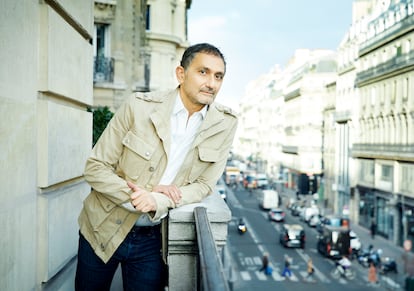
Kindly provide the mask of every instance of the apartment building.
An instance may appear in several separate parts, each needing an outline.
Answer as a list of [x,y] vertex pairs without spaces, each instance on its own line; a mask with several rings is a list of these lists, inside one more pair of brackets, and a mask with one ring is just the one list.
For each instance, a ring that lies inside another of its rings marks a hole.
[[187,11],[191,5],[191,0],[176,0],[172,1],[154,0],[94,0],[94,106],[108,106],[112,111],[116,110],[125,99],[133,92],[143,92],[170,89],[177,85],[174,73],[183,52],[188,47],[187,34]]
[[385,1],[377,5],[371,16],[367,25],[367,30],[359,46],[358,53],[358,60],[359,66],[355,81],[358,92],[357,119],[360,132],[355,138],[352,150],[352,155],[356,162],[358,170],[357,182],[355,190],[359,206],[359,224],[367,226],[372,221],[376,221],[378,233],[400,245],[407,238],[414,238],[414,153],[414,104],[414,4],[412,0],[405,1]]
[[[355,139],[360,133],[358,118],[359,103],[358,94],[358,90],[355,84],[358,62],[358,52],[360,40],[366,31],[368,22],[371,13],[377,2],[370,0],[361,0],[353,2],[353,10],[352,23],[342,40],[337,49],[338,57],[337,61],[338,65],[338,75],[336,85],[335,116],[334,115],[336,136],[334,175],[333,179],[332,192],[329,201],[329,206],[333,209],[335,213],[347,213],[353,221],[359,221],[359,205],[355,202],[359,199],[355,196],[355,186],[357,182],[356,167],[355,159],[352,156],[352,147]],[[327,186],[324,191],[328,191]]]
[[285,70],[289,76],[284,91],[284,99],[285,143],[282,147],[283,157],[283,164],[287,178],[289,188],[297,189],[300,194],[312,194],[317,192],[319,187],[321,175],[323,173],[322,162],[323,128],[324,110],[330,95],[333,95],[332,91],[329,91],[327,85],[335,81],[336,77],[336,53],[329,50],[309,50],[304,49],[296,51],[293,59]]

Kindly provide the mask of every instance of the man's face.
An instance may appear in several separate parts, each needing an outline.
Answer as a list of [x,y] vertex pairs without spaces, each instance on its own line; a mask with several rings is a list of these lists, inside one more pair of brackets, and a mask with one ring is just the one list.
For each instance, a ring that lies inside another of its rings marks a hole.
[[196,111],[207,105],[211,104],[214,100],[222,84],[225,72],[225,66],[223,60],[219,57],[204,53],[197,53],[185,72],[183,67],[179,66],[176,71],[177,78],[180,84],[180,92],[184,103],[190,106]]

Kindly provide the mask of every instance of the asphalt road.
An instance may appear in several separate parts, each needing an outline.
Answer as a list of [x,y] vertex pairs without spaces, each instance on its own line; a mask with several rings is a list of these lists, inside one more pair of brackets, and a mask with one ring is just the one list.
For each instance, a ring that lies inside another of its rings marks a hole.
[[[306,234],[306,244],[304,249],[296,248],[284,248],[279,242],[279,235],[283,223],[268,221],[267,211],[262,210],[259,205],[259,193],[250,193],[241,188],[234,190],[228,189],[227,202],[232,212],[232,220],[229,225],[228,248],[231,260],[232,274],[232,287],[233,291],[257,290],[307,290],[311,287],[319,291],[328,290],[340,291],[345,290],[389,290],[382,286],[369,284],[368,279],[368,269],[364,268],[354,261],[352,267],[356,275],[353,280],[342,278],[334,279],[330,273],[335,267],[334,261],[319,254],[316,249],[317,233],[316,229],[309,227],[297,217],[291,215],[289,210],[285,209],[287,215],[284,223],[302,224]],[[281,276],[283,268],[283,259],[285,254],[292,258],[292,276],[288,279]],[[262,257],[265,252],[269,253],[270,264],[273,268],[273,274],[269,276],[259,271],[262,264]],[[243,217],[247,225],[248,231],[241,236],[236,229],[239,217]],[[315,272],[311,281],[307,280],[307,261],[311,256],[314,266]]]

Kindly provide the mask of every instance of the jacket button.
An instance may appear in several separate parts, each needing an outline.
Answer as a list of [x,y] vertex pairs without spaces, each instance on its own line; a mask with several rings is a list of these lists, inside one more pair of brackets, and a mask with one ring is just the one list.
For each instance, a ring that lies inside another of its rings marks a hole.
[[147,156],[150,156],[150,152],[146,152],[145,155],[145,156],[149,157]]
[[118,219],[116,220],[116,224],[120,225],[122,222],[122,220]]
[[156,169],[155,168],[151,166],[149,169],[150,172],[152,172]]
[[105,248],[104,244],[102,242],[100,246],[103,251]]

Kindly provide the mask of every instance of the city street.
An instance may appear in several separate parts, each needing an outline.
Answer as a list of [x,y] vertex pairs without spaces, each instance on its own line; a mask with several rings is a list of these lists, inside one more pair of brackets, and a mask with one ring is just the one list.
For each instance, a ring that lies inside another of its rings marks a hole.
[[[306,234],[306,241],[305,248],[284,248],[279,241],[279,235],[282,228],[283,222],[272,222],[268,220],[267,212],[259,207],[260,190],[250,193],[241,187],[236,190],[227,190],[227,202],[232,212],[232,220],[229,225],[228,248],[232,262],[232,289],[236,291],[253,290],[269,290],[277,288],[277,290],[307,290],[312,287],[321,290],[373,290],[402,290],[400,286],[391,286],[384,284],[384,278],[380,278],[380,284],[373,285],[368,282],[368,269],[358,264],[356,260],[351,263],[356,275],[354,279],[350,280],[341,277],[336,279],[332,277],[331,272],[335,267],[335,262],[322,256],[316,249],[317,233],[316,229],[310,227],[296,216],[292,216],[289,210],[282,206],[286,214],[285,223],[292,224],[302,224]],[[291,270],[293,275],[289,278],[285,278],[281,276],[285,254],[292,258]],[[269,262],[273,269],[272,275],[266,275],[260,271],[262,264],[262,257],[264,253],[269,253]],[[307,280],[307,261],[310,256],[312,259],[315,271],[312,280]],[[238,221],[242,216],[248,228],[247,233],[239,234],[237,230]],[[283,200],[281,205],[286,204]]]

